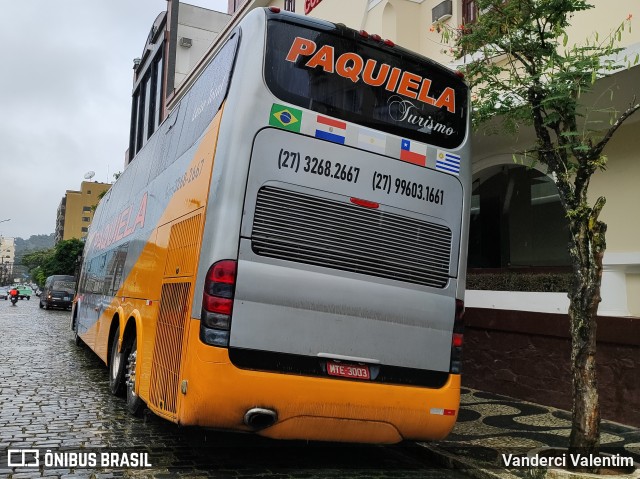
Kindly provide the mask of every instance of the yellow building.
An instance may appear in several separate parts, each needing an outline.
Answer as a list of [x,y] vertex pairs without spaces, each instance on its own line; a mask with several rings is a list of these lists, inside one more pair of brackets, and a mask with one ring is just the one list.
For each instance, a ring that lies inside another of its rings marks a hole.
[[81,185],[80,191],[71,190],[67,190],[58,207],[55,236],[56,243],[62,240],[66,240],[74,238],[82,239],[86,236],[93,217],[94,210],[99,201],[99,195],[110,188],[112,184],[106,183],[83,181]]

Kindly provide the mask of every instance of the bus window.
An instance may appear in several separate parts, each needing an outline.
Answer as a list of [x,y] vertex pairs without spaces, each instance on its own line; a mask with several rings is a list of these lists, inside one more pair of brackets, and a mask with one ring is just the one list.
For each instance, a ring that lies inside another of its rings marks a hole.
[[467,105],[467,88],[454,74],[425,59],[419,61],[416,55],[398,47],[383,49],[356,40],[352,33],[340,35],[341,30],[327,31],[316,31],[283,21],[270,20],[268,30],[270,40],[267,44],[265,76],[267,84],[276,96],[298,106],[391,133],[445,148],[459,147],[466,136]]

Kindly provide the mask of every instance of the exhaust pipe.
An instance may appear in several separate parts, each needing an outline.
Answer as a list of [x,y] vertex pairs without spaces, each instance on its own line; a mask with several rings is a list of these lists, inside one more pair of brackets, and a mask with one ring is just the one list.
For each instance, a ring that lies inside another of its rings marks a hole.
[[252,408],[245,413],[244,418],[244,423],[254,430],[260,430],[272,426],[277,420],[277,414],[274,410],[262,408]]

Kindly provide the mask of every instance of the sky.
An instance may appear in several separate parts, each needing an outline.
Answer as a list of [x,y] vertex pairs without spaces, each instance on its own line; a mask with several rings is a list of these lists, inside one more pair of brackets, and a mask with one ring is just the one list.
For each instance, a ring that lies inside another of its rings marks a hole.
[[[151,26],[159,13],[166,10],[166,0],[0,0],[0,219],[0,236],[27,238],[32,235],[54,233],[57,208],[66,190],[79,190],[85,174],[94,170],[94,181],[113,182],[113,173],[123,170],[125,153],[128,143],[134,58],[140,57]],[[226,12],[227,0],[186,0],[190,4]]]

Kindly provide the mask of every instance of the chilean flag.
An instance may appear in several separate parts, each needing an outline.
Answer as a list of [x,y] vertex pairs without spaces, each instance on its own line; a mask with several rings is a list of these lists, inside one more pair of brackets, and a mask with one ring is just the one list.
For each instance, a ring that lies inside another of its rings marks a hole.
[[426,167],[427,145],[408,139],[402,139],[401,145],[400,158],[401,160],[421,166]]

